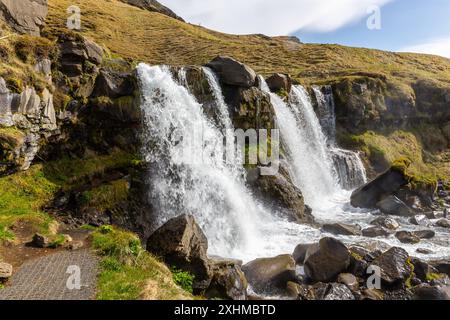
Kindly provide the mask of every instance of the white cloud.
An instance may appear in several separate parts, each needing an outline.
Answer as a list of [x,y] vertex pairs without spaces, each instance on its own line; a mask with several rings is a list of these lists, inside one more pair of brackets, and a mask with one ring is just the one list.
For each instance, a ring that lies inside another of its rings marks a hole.
[[366,10],[373,6],[382,6],[394,0],[276,0],[159,0],[164,4],[191,23],[198,24],[216,30],[229,33],[240,34],[263,33],[269,35],[286,35],[299,30],[304,30],[320,32],[326,32],[335,30],[357,20],[369,15]]
[[406,52],[421,53],[439,55],[445,57],[450,58],[450,37],[448,38],[432,39],[427,42],[403,48],[398,51],[402,52]]

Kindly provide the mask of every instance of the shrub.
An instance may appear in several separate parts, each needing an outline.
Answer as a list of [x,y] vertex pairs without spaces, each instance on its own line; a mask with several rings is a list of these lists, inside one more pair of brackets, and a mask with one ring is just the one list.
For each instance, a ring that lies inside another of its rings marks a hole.
[[173,278],[174,282],[187,292],[192,293],[193,291],[193,282],[195,277],[190,273],[188,272],[182,271],[176,268],[177,267],[172,267],[171,271],[173,275]]

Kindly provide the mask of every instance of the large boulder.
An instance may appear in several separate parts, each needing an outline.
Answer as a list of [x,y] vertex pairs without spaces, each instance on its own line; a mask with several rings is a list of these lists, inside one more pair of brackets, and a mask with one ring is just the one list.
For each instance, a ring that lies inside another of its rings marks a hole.
[[292,86],[292,80],[290,76],[286,74],[275,73],[267,79],[266,80],[267,84],[272,92],[279,93],[284,92],[285,94],[289,94],[291,90]]
[[346,271],[350,264],[350,252],[343,243],[333,238],[324,238],[320,240],[318,248],[312,248],[307,252],[304,265],[305,273],[309,278],[315,281],[326,282],[332,281],[341,273]]
[[383,213],[389,215],[393,215],[406,217],[410,217],[414,215],[414,212],[402,201],[395,196],[394,195],[390,195],[380,201],[376,204],[377,208]]
[[316,242],[311,244],[300,244],[296,246],[293,253],[293,257],[297,265],[303,265],[307,254],[308,250],[317,250],[319,246]]
[[261,175],[259,168],[256,168],[254,174],[248,174],[248,182],[257,197],[259,197],[269,207],[273,207],[274,211],[285,212],[284,217],[292,222],[303,223],[312,223],[314,220],[311,209],[305,204],[303,195],[301,191],[292,181],[288,173],[284,171],[284,168],[280,168],[279,172],[275,175]]
[[252,261],[243,266],[242,269],[249,283],[256,293],[263,294],[270,294],[285,293],[287,284],[290,281],[296,282],[297,280],[295,266],[295,261],[291,255],[281,255],[273,258],[263,258]]
[[256,74],[251,68],[244,64],[239,62],[231,57],[223,56],[218,56],[206,65],[217,73],[221,82],[226,85],[242,87],[247,88],[254,86],[256,81]]
[[247,288],[248,284],[244,274],[241,269],[242,262],[240,261],[212,257],[210,263],[212,274],[212,280],[204,295],[209,298],[214,298],[238,300],[246,300],[247,296]]
[[13,28],[20,33],[24,33],[36,36],[40,36],[40,29],[44,24],[48,11],[47,0],[0,0],[0,18],[4,20]]
[[336,223],[332,224],[327,224],[323,225],[322,230],[329,233],[336,235],[337,235],[357,236],[361,235],[361,227],[358,225],[353,225],[341,223]]
[[410,276],[413,271],[413,268],[409,260],[408,254],[403,248],[393,247],[375,259],[371,264],[373,266],[379,267],[381,272],[381,280],[385,283],[389,285],[393,285],[404,281]]
[[195,276],[194,287],[196,291],[201,292],[209,286],[211,279],[211,271],[207,255],[208,243],[207,239],[203,232],[196,222],[193,216],[187,215],[182,215],[170,220],[151,235],[147,242],[147,250],[155,255],[160,257],[168,264],[189,272]]
[[390,195],[408,183],[408,181],[403,172],[402,172],[393,168],[379,176],[374,180],[370,182],[358,189],[353,192],[351,198],[351,202],[352,206],[356,207],[365,208],[376,208],[377,204],[386,197]]

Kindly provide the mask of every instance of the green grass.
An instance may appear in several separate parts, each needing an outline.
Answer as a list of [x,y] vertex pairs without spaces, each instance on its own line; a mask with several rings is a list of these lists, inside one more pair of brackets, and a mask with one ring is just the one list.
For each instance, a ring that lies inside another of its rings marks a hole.
[[95,231],[92,236],[92,245],[102,257],[100,265],[101,271],[98,282],[98,288],[97,299],[102,300],[128,300],[149,299],[151,300],[192,299],[192,295],[176,284],[173,277],[183,278],[182,284],[188,283],[188,279],[186,275],[178,273],[172,275],[171,271],[162,263],[143,249],[139,239],[136,235],[111,226],[103,226]]
[[[21,221],[26,223],[31,227],[32,231],[47,234],[52,218],[42,210],[42,207],[51,201],[58,190],[70,190],[84,184],[93,178],[101,176],[108,170],[132,167],[135,160],[132,155],[121,152],[115,152],[110,155],[92,157],[84,159],[74,159],[66,158],[49,163],[33,165],[28,171],[20,172],[0,178],[0,240],[14,240],[14,232],[9,228]],[[90,201],[102,208],[112,201],[119,201],[123,196],[125,185],[121,180],[95,190]],[[109,190],[108,194],[101,194],[105,190]]]
[[173,279],[175,283],[186,291],[190,293],[193,293],[193,284],[195,276],[194,277],[191,273],[182,271],[174,267],[170,269],[173,275]]

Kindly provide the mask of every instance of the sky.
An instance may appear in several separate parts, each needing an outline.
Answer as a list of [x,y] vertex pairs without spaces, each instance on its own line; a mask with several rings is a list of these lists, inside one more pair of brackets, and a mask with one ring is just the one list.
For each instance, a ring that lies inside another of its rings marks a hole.
[[335,43],[351,46],[373,48],[385,50],[436,54],[450,58],[450,0],[276,0],[159,0],[180,15],[188,22],[223,32],[237,34],[245,34],[260,33],[272,36],[281,35],[295,35],[302,41],[308,43]]

